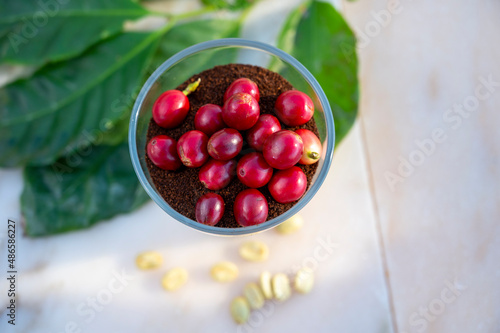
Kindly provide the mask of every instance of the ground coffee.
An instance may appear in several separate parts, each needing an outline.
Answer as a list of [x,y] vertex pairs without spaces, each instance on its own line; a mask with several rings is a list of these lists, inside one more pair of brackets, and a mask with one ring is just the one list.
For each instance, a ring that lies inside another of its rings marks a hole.
[[[234,80],[244,77],[249,78],[257,84],[260,92],[260,114],[274,114],[274,105],[279,95],[284,92],[293,89],[292,85],[279,74],[260,67],[240,64],[231,64],[222,66],[217,66],[193,76],[176,88],[182,90],[189,84],[201,77],[201,82],[196,91],[188,96],[190,104],[190,110],[185,120],[179,127],[172,129],[165,129],[159,126],[151,119],[148,129],[147,136],[148,141],[156,135],[167,135],[177,140],[185,133],[190,130],[194,130],[194,118],[197,111],[202,105],[210,103],[222,106],[224,92]],[[158,191],[164,199],[173,209],[191,219],[195,220],[195,206],[198,199],[207,192],[215,192],[223,197],[225,204],[225,212],[222,218],[216,226],[234,228],[239,227],[233,216],[233,206],[234,200],[238,193],[247,188],[236,176],[226,188],[218,191],[211,191],[205,188],[198,179],[199,168],[188,168],[183,166],[175,171],[167,171],[157,167],[149,159],[146,154],[147,166],[154,184]],[[281,204],[275,201],[270,194],[266,186],[259,189],[267,199],[269,208],[268,220],[276,217],[287,211],[296,203]],[[309,188],[312,178],[317,169],[317,163],[310,165],[297,165],[306,173]],[[292,129],[304,128],[310,130],[319,136],[315,121],[311,119],[308,123],[298,127],[287,127],[282,124],[282,129]],[[253,150],[244,144],[242,151],[236,159]]]

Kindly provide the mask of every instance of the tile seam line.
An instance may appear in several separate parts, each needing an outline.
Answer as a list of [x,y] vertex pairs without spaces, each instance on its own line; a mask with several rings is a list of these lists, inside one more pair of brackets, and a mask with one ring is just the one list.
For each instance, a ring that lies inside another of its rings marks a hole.
[[364,117],[360,114],[359,120],[360,124],[361,137],[362,149],[365,156],[365,167],[367,171],[368,182],[371,195],[371,199],[377,231],[377,240],[379,245],[385,284],[387,291],[389,302],[389,306],[391,317],[391,321],[393,332],[398,333],[399,331],[396,318],[396,313],[389,269],[384,238],[382,232],[382,228],[380,214],[378,206],[372,167],[369,153],[365,122]]

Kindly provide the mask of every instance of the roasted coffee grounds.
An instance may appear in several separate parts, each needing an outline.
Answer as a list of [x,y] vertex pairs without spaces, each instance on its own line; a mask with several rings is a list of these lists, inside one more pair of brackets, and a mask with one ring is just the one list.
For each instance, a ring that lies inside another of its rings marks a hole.
[[[224,92],[234,80],[244,77],[251,79],[257,84],[260,92],[260,114],[273,114],[274,105],[276,100],[281,93],[293,89],[292,85],[279,74],[260,67],[240,64],[231,64],[222,66],[217,66],[193,76],[176,88],[181,91],[189,84],[201,77],[201,82],[196,91],[188,96],[190,104],[190,110],[185,120],[179,127],[172,129],[165,129],[159,126],[151,119],[147,134],[148,141],[156,135],[167,135],[177,140],[187,131],[194,130],[194,118],[197,111],[202,105],[210,103],[222,106]],[[233,214],[233,204],[237,194],[248,187],[242,184],[236,175],[227,188],[217,191],[211,191],[205,188],[198,179],[199,168],[188,168],[183,166],[175,171],[167,171],[159,168],[150,161],[146,154],[147,166],[154,184],[163,198],[174,210],[195,221],[195,206],[198,199],[207,192],[215,192],[223,197],[225,204],[225,211],[223,217],[216,226],[233,228],[240,227],[235,220]],[[297,202],[286,204],[281,204],[275,201],[270,194],[266,186],[259,189],[267,199],[269,208],[268,220],[277,217],[291,208]],[[317,169],[317,163],[306,166],[298,164],[307,176],[308,188]],[[308,123],[298,127],[287,127],[282,124],[282,129],[292,129],[304,128],[310,130],[319,136],[315,121],[311,119]],[[242,151],[236,159],[253,150],[244,144]]]

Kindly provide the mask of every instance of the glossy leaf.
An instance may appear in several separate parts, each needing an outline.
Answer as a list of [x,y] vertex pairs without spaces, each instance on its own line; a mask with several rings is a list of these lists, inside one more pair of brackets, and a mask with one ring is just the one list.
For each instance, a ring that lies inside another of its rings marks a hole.
[[153,33],[130,33],[122,34],[108,41],[101,43],[90,49],[82,56],[63,63],[58,63],[45,67],[30,78],[12,83],[0,90],[0,165],[9,167],[25,164],[39,165],[54,162],[56,158],[82,146],[92,143],[100,144],[105,133],[108,141],[114,136],[108,133],[119,123],[124,122],[130,111],[130,102],[142,81],[145,69],[155,49],[154,45],[159,39],[161,32]]
[[24,187],[21,198],[21,205],[22,213],[25,219],[25,232],[30,236],[39,236],[57,233],[89,227],[98,221],[111,218],[115,215],[132,211],[148,200],[148,196],[139,183],[129,157],[128,145],[126,143],[116,146],[91,146],[63,158],[51,165],[39,167],[27,167],[24,172]]
[[115,35],[121,31],[125,21],[136,19],[147,14],[146,10],[136,3],[129,0],[88,0],[84,1],[64,0],[10,0],[0,2],[0,63],[9,63],[39,65],[52,61],[58,61],[76,56],[92,45],[105,38]]
[[290,14],[279,36],[278,47],[289,53],[304,65],[315,77],[323,89],[330,103],[335,121],[336,143],[340,142],[345,136],[353,125],[357,114],[359,97],[357,73],[358,63],[355,51],[355,37],[352,31],[342,17],[331,4],[319,1],[311,1],[301,5]]

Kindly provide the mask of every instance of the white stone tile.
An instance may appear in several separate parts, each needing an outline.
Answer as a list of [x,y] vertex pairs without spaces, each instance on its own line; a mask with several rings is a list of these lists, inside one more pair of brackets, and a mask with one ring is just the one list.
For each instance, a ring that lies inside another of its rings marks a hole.
[[[480,77],[487,78],[491,75],[495,82],[500,83],[498,32],[500,28],[500,3],[493,1],[470,2],[466,1],[419,2],[400,1],[402,12],[392,16],[390,23],[371,38],[369,43],[359,50],[361,64],[362,118],[365,126],[368,152],[385,247],[399,332],[497,332],[500,328],[500,293],[497,287],[500,275],[498,260],[500,253],[499,199],[500,195],[500,136],[497,128],[500,123],[500,85],[494,86],[495,92],[474,106],[476,88],[481,82]],[[366,2],[359,1],[353,4],[344,3],[349,22],[359,31],[375,24],[374,14],[386,7],[386,1]],[[454,104],[472,103],[471,111],[465,111],[464,116],[448,111]],[[402,178],[392,188],[386,179],[388,171],[398,175],[398,167]],[[430,144],[435,129],[441,129],[445,138],[442,142]],[[405,170],[400,159],[410,160],[417,165]],[[427,141],[427,154],[418,146]],[[454,296],[450,285],[459,288]],[[481,94],[488,92],[482,87]]]

